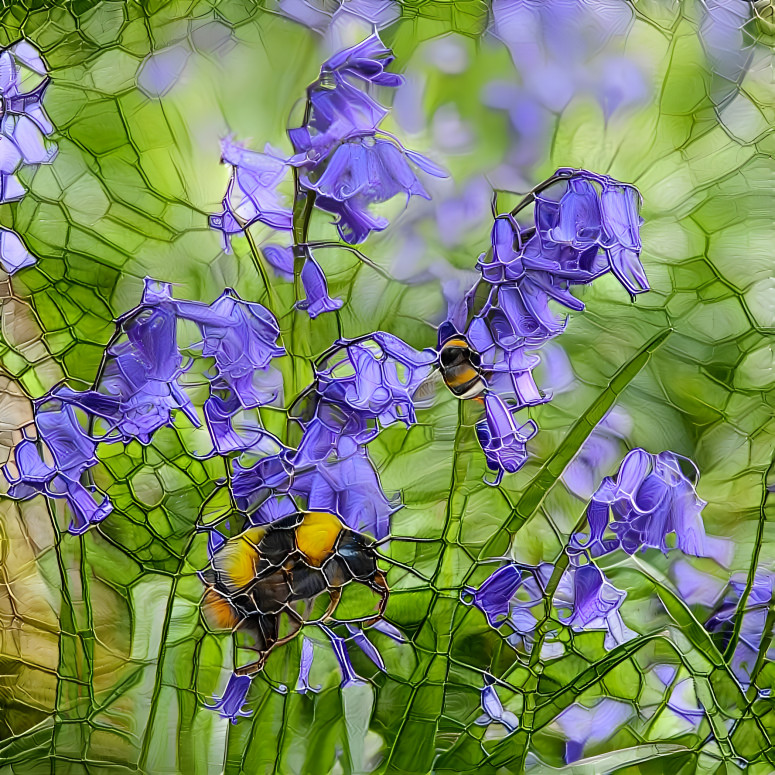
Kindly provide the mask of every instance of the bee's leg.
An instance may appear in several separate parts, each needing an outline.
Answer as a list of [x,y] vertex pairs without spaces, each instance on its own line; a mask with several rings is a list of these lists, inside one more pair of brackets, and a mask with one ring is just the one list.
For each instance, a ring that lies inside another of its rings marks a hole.
[[321,621],[326,621],[330,619],[341,599],[342,591],[340,587],[334,587],[330,589],[330,602],[325,612],[321,618]]
[[389,595],[389,588],[384,574],[379,570],[375,576],[373,581],[368,586],[380,595],[380,600],[377,608],[377,612],[376,616],[370,619],[363,624],[368,627],[383,618]]

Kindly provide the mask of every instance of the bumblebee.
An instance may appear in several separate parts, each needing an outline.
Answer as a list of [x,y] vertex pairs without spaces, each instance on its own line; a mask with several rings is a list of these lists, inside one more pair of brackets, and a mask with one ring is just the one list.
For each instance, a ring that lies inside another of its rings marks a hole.
[[486,384],[482,375],[480,354],[476,352],[462,335],[457,335],[442,343],[439,352],[439,365],[442,378],[448,389],[460,400],[478,398],[486,389]]
[[[337,516],[324,512],[301,512],[284,518],[265,526],[249,528],[228,541],[214,554],[210,566],[200,574],[207,587],[202,600],[202,608],[205,619],[212,629],[246,630],[254,637],[259,657],[256,661],[237,670],[237,674],[251,674],[261,669],[272,650],[295,637],[304,625],[328,620],[341,598],[343,586],[354,581],[365,585],[381,596],[372,622],[383,616],[389,592],[384,573],[378,568],[375,544],[370,538],[346,527]],[[324,615],[316,620],[309,619],[313,601],[326,590],[331,597]],[[290,625],[282,638],[280,634],[281,617],[285,613]]]

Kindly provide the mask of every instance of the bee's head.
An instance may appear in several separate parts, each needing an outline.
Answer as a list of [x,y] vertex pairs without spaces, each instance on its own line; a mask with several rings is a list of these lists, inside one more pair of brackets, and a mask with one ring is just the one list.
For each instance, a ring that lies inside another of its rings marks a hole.
[[346,528],[341,532],[335,552],[337,557],[351,575],[355,581],[371,581],[377,572],[377,554],[372,540],[366,536]]

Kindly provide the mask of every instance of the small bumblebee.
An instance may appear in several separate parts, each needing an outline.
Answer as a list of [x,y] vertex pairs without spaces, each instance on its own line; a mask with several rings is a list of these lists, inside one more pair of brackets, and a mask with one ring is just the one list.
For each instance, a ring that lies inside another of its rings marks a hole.
[[[343,586],[354,581],[365,585],[381,596],[372,622],[383,616],[389,592],[384,573],[378,568],[375,544],[370,538],[346,527],[337,516],[324,512],[299,512],[265,526],[249,528],[228,541],[214,554],[210,566],[200,574],[207,587],[202,600],[202,608],[205,619],[212,629],[246,630],[255,638],[258,660],[237,670],[238,674],[253,674],[261,669],[272,650],[295,637],[305,624],[322,622],[330,618],[341,597]],[[323,616],[313,621],[309,618],[314,599],[327,590],[331,600]],[[280,637],[280,618],[284,613],[291,624],[286,635]]]
[[439,350],[439,365],[442,378],[448,389],[458,398],[462,400],[477,398],[486,390],[487,386],[484,380],[481,367],[481,358],[479,354],[462,335],[459,334],[443,342]]

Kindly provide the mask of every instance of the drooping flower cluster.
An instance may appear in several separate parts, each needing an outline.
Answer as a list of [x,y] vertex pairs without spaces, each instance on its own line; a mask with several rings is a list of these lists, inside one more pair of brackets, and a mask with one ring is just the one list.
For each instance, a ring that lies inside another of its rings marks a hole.
[[[513,646],[523,645],[527,651],[533,650],[535,631],[544,612],[542,608],[547,586],[554,571],[554,565],[547,563],[528,567],[509,562],[497,569],[477,588],[465,587],[462,594],[463,601],[474,605],[484,613],[490,626],[499,629],[508,623],[512,631],[508,639]],[[552,599],[558,620],[575,631],[594,630],[605,630],[605,646],[609,649],[632,638],[635,634],[624,624],[619,609],[627,594],[612,585],[594,563],[582,553],[569,552],[569,564],[560,579]],[[564,650],[562,643],[554,637],[547,637],[542,646],[541,656],[550,659],[561,655]]]
[[526,462],[525,442],[537,431],[533,425],[519,425],[511,415],[522,408],[547,401],[550,397],[539,390],[531,373],[540,360],[534,352],[563,331],[568,318],[557,315],[551,306],[556,303],[570,310],[582,311],[585,305],[569,291],[576,285],[585,285],[611,271],[633,297],[650,289],[639,259],[640,243],[639,193],[635,187],[589,171],[561,168],[527,197],[524,203],[535,202],[532,223],[523,227],[516,219],[517,212],[496,217],[493,227],[491,250],[479,257],[480,281],[439,330],[439,345],[462,334],[480,359],[480,367],[489,392],[485,399],[486,418],[477,429],[490,468],[499,474],[516,471]]
[[108,346],[101,370],[93,390],[76,391],[62,384],[34,403],[37,440],[23,439],[14,450],[13,464],[2,469],[11,486],[9,496],[23,500],[41,492],[52,498],[66,498],[72,511],[71,532],[79,533],[106,516],[113,509],[106,497],[98,505],[90,494],[96,488],[83,486],[80,479],[97,461],[96,444],[135,441],[148,445],[157,429],[171,424],[173,411],[181,410],[195,427],[201,424],[194,406],[178,380],[191,364],[184,364],[178,341],[178,320],[194,321],[202,336],[201,342],[187,342],[184,348],[214,360],[209,375],[210,395],[204,405],[205,420],[216,452],[223,453],[234,449],[236,434],[229,421],[237,411],[274,402],[281,394],[280,374],[270,366],[271,360],[285,351],[275,343],[280,331],[273,316],[260,305],[244,301],[229,289],[211,304],[173,300],[170,285],[147,279],[141,304],[118,319],[118,332],[126,337]]
[[[447,174],[420,153],[405,149],[395,137],[377,128],[389,111],[368,93],[368,88],[400,86],[404,78],[386,70],[395,57],[375,33],[363,41],[330,57],[321,67],[319,78],[307,88],[307,104],[303,124],[288,131],[295,153],[288,157],[267,145],[264,153],[250,151],[227,137],[222,143],[222,161],[233,167],[221,213],[210,216],[210,226],[223,233],[224,249],[229,252],[231,237],[258,222],[287,233],[294,229],[294,217],[309,218],[310,209],[295,207],[307,196],[316,208],[335,215],[339,235],[350,245],[364,241],[371,231],[386,229],[387,219],[374,213],[371,208],[400,194],[430,198],[415,172],[415,168],[441,178]],[[342,302],[329,297],[325,276],[307,244],[297,244],[292,247],[268,245],[263,252],[268,262],[283,276],[294,275],[296,257],[302,260],[300,276],[307,298],[296,303],[312,317],[339,308]],[[295,171],[296,186],[293,209],[284,205],[276,191],[293,167]],[[306,210],[303,216],[293,216],[297,209]]]
[[289,495],[301,500],[307,509],[337,513],[347,526],[383,538],[389,530],[388,518],[398,507],[384,496],[375,467],[368,456],[367,445],[383,428],[400,421],[407,425],[415,422],[415,397],[418,388],[430,374],[437,355],[431,350],[418,352],[396,337],[380,331],[371,335],[339,346],[317,367],[315,381],[303,400],[298,421],[303,433],[298,448],[294,450],[274,439],[275,451],[249,464],[235,459],[233,466],[232,489],[238,504],[257,523],[271,521],[279,514],[295,510],[293,503],[279,499],[277,495]]
[[[46,66],[38,50],[27,41],[21,41],[8,47],[0,53],[0,167],[0,204],[20,200],[26,192],[16,173],[25,166],[52,163],[57,153],[57,147],[45,138],[53,132],[53,127],[41,103],[50,80]],[[17,234],[9,229],[0,227],[0,264],[9,275],[24,267],[34,264],[36,259],[27,249]]]
[[[670,451],[652,454],[636,447],[625,457],[615,479],[606,476],[587,507],[587,515],[590,531],[587,547],[597,555],[620,548],[630,554],[651,547],[667,553],[666,536],[675,533],[677,547],[685,553],[701,556],[705,553],[705,532],[701,514],[706,503],[697,496],[694,484],[682,473],[681,460],[693,468],[697,479],[699,475],[693,463]],[[613,536],[605,537],[609,522]]]

